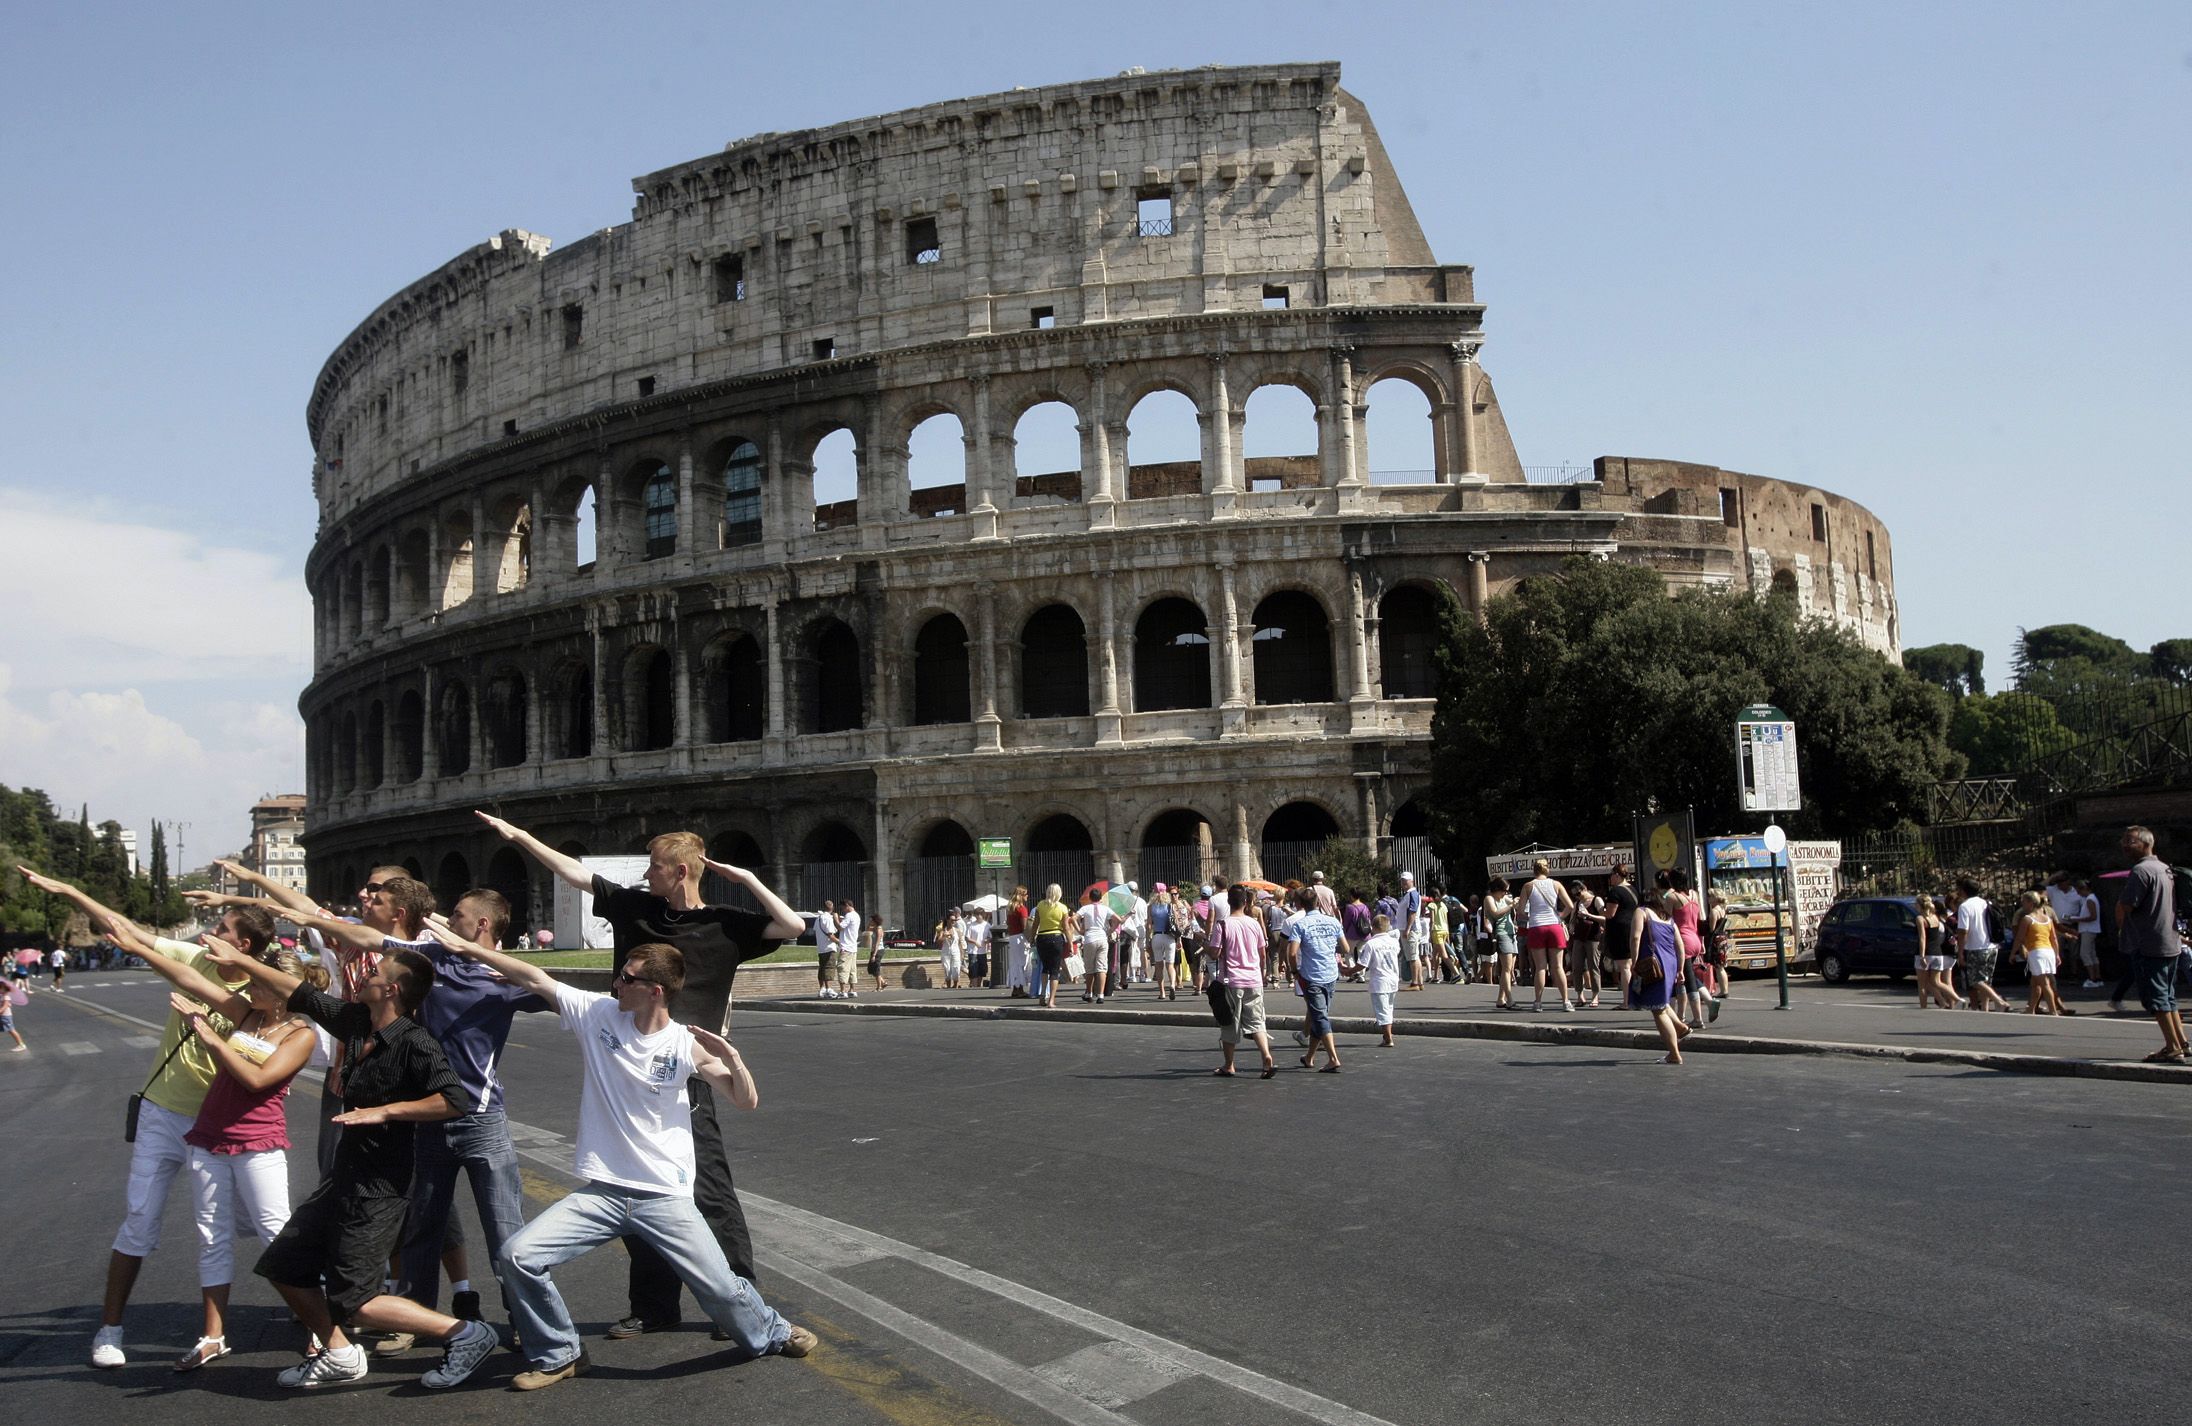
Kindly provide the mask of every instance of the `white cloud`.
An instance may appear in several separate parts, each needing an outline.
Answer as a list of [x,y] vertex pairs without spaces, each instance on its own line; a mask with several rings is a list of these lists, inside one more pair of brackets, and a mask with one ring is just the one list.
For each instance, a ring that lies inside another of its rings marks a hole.
[[8,552],[8,618],[0,624],[0,663],[12,664],[18,685],[33,689],[112,689],[123,685],[243,677],[306,681],[310,651],[310,603],[301,578],[284,555],[216,544],[190,531],[164,528],[93,503],[67,503],[19,488],[0,486],[0,535]]

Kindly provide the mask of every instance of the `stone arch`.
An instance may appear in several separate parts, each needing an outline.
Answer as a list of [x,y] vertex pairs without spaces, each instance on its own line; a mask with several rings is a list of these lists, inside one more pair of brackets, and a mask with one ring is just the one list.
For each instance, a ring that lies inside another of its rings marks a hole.
[[673,747],[676,739],[676,693],[675,666],[668,649],[651,642],[637,645],[626,654],[622,664],[622,746],[624,751],[654,751]]
[[469,862],[460,852],[450,851],[439,860],[431,886],[438,908],[446,912],[474,885]]
[[911,723],[918,726],[971,722],[971,694],[970,643],[964,623],[954,614],[941,611],[922,623],[914,641],[913,654]]
[[755,741],[765,736],[767,718],[767,662],[759,640],[751,630],[740,628],[728,631],[709,644],[701,657],[706,716],[706,740],[712,743]]
[[533,550],[533,514],[529,501],[521,494],[507,491],[487,505],[488,534],[484,556],[486,588],[494,594],[507,594],[523,588],[529,581]]
[[1321,482],[1321,429],[1315,388],[1297,374],[1277,373],[1253,386],[1243,400],[1240,450],[1247,489],[1277,489]]
[[481,717],[488,767],[495,768],[517,766],[528,760],[530,751],[528,732],[528,687],[524,675],[515,669],[506,668],[496,672],[487,681],[483,690]]
[[907,432],[904,439],[909,514],[919,517],[965,513],[968,508],[965,428],[958,415],[947,408],[932,407]]
[[798,731],[805,733],[827,733],[862,728],[866,723],[866,677],[860,638],[847,622],[831,615],[808,623],[792,660],[798,689]]
[[1409,582],[1387,591],[1378,604],[1381,693],[1387,699],[1429,698],[1436,696],[1436,658],[1447,602],[1440,592],[1422,583]]
[[819,433],[804,462],[811,478],[814,530],[821,532],[857,524],[860,518],[859,504],[861,467],[864,457],[856,432],[850,425],[836,424]]
[[364,566],[361,560],[352,562],[342,577],[345,624],[344,638],[346,642],[355,642],[378,630],[370,628],[365,618],[364,581]]
[[360,784],[365,789],[378,789],[385,781],[386,718],[384,704],[378,698],[370,703],[360,728]]
[[1259,836],[1259,862],[1265,879],[1282,882],[1291,879],[1307,879],[1305,861],[1312,860],[1327,840],[1341,833],[1341,820],[1329,809],[1316,800],[1297,798],[1276,808],[1264,819]]
[[549,742],[549,756],[560,759],[591,756],[594,745],[594,681],[591,667],[576,660],[565,660],[554,673],[551,684],[550,717],[553,727]]
[[415,782],[423,775],[425,739],[425,714],[422,696],[417,689],[406,689],[397,700],[394,720],[396,767],[396,781],[406,784]]
[[880,910],[869,905],[866,887],[868,848],[860,834],[839,820],[827,820],[811,828],[800,842],[802,859],[795,878],[787,878],[800,895],[793,904],[805,909],[819,908],[821,901],[852,898],[864,917],[880,915]]
[[461,679],[453,678],[443,682],[438,696],[436,727],[439,770],[442,776],[460,775],[470,770],[473,712],[469,686]]
[[722,505],[717,537],[718,548],[733,550],[763,542],[766,532],[763,489],[766,475],[766,460],[762,444],[744,435],[734,435],[717,442],[706,465],[715,473],[715,485],[719,487]]
[[1084,478],[1079,411],[1061,395],[1045,392],[1031,396],[1013,415],[1008,428],[1011,434],[1000,441],[1013,471],[1013,503],[1072,503],[1082,498]]
[[1025,850],[1019,857],[1021,880],[1032,889],[1031,899],[1040,898],[1047,883],[1059,884],[1064,898],[1070,905],[1092,879],[1095,843],[1089,828],[1077,815],[1057,811],[1039,819],[1029,829],[1024,839]]
[[[751,832],[734,828],[719,831],[707,840],[708,854],[711,860],[746,869],[768,868],[768,855],[759,839]],[[712,869],[703,872],[701,893],[708,905],[727,905],[759,911],[759,903],[744,885],[719,877]]]
[[651,560],[669,557],[677,552],[680,517],[678,469],[674,462],[653,454],[640,457],[627,466],[618,480],[618,505],[630,512],[620,548],[630,557]]
[[1444,469],[1442,428],[1443,388],[1419,369],[1406,365],[1393,365],[1368,378],[1361,389],[1365,414],[1360,433],[1362,466],[1371,484],[1427,484],[1436,482]]
[[399,621],[424,615],[432,606],[432,576],[430,538],[425,528],[414,526],[401,532],[396,539],[395,581],[393,617]]
[[1207,617],[1196,602],[1177,595],[1152,600],[1138,615],[1134,629],[1133,658],[1133,707],[1135,712],[1203,708],[1212,706],[1211,641]]
[[1068,604],[1056,602],[1039,607],[1022,625],[1019,643],[1021,715],[1030,718],[1088,716],[1090,707],[1086,624],[1079,613]]
[[450,508],[441,514],[441,579],[440,608],[445,610],[457,607],[471,599],[475,586],[474,533],[469,508]]
[[[498,847],[490,857],[482,885],[501,894],[509,904],[510,918],[504,946],[530,947],[533,943],[530,932],[535,920],[533,882],[530,862],[513,847],[506,844]],[[453,911],[454,903],[446,903]]]
[[1298,588],[1271,592],[1256,606],[1252,621],[1254,700],[1259,705],[1327,703],[1335,696],[1330,620],[1322,604],[1312,595]]
[[1201,406],[1197,396],[1176,380],[1161,377],[1133,401],[1126,416],[1124,462],[1127,468],[1127,494],[1131,499],[1202,492]]
[[1137,877],[1145,894],[1151,894],[1157,881],[1173,887],[1198,887],[1221,869],[1223,860],[1217,827],[1211,819],[1191,807],[1172,807],[1154,814],[1144,826],[1138,840]]
[[596,563],[598,557],[600,496],[594,473],[570,472],[549,486],[544,510],[535,513],[541,529],[540,557],[544,567],[571,574],[588,569]]
[[346,794],[356,790],[358,777],[358,755],[359,723],[355,711],[344,711],[339,721],[335,747],[334,774],[335,791]]
[[364,581],[365,621],[367,629],[375,634],[390,627],[392,615],[392,596],[390,582],[392,552],[389,544],[381,543],[374,547],[367,558]]
[[964,903],[976,894],[975,842],[963,824],[945,817],[932,823],[916,838],[908,839],[909,852],[902,867],[901,892],[908,930],[923,935],[940,920],[947,909]]

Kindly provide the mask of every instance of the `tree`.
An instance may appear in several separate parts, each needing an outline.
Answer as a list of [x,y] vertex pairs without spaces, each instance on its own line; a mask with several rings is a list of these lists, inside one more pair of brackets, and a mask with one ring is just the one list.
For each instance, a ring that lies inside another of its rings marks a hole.
[[2017,773],[2044,757],[2067,748],[2077,741],[2075,734],[2061,723],[2053,704],[2032,694],[2011,691],[1991,697],[1974,697],[1957,702],[1948,733],[1950,746],[1969,761],[1969,772],[1976,777]]
[[1398,870],[1388,861],[1365,852],[1357,839],[1336,835],[1327,840],[1314,856],[1305,863],[1304,878],[1309,870],[1323,871],[1327,883],[1340,898],[1359,890],[1370,902],[1397,889],[1399,882]]
[[1986,694],[1983,651],[1961,644],[1944,643],[1903,650],[1903,667],[1955,697]]
[[1534,841],[1556,844],[1621,838],[1639,809],[1693,807],[1702,831],[1752,826],[1760,819],[1740,813],[1735,782],[1734,718],[1748,703],[1776,704],[1797,722],[1806,807],[1780,818],[1792,833],[1861,834],[1922,816],[1931,785],[1963,768],[1946,741],[1951,701],[1941,689],[1894,664],[1826,621],[1799,619],[1793,597],[1698,589],[1669,597],[1656,571],[1576,557],[1555,576],[1535,578],[1490,602],[1482,625],[1453,610],[1443,630],[1432,738],[1431,830],[1434,848],[1450,870],[1479,865],[1486,854]]
[[2149,652],[2150,671],[2153,677],[2169,682],[2180,684],[2192,683],[2192,637],[2166,640],[2156,643]]

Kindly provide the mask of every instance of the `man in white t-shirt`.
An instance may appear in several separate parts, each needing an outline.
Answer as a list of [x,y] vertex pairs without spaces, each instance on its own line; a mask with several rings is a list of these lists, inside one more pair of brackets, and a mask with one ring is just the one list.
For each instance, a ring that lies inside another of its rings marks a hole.
[[567,1308],[550,1275],[551,1269],[617,1237],[638,1237],[667,1260],[723,1334],[753,1355],[806,1356],[818,1340],[771,1309],[747,1280],[735,1274],[693,1199],[695,1168],[688,1080],[697,1073],[738,1108],[756,1108],[759,1093],[736,1048],[708,1028],[675,1024],[667,1007],[684,980],[683,957],[676,948],[657,943],[637,946],[625,954],[608,995],[582,991],[557,981],[533,963],[489,949],[435,926],[433,933],[454,951],[482,962],[550,1003],[579,1044],[583,1075],[574,1165],[589,1182],[542,1213],[506,1244],[496,1263],[530,1369],[512,1380],[518,1391],[548,1387],[578,1374],[588,1363]]
[[840,998],[857,998],[856,979],[863,921],[851,899],[840,900],[836,923],[838,980],[837,991]]
[[2090,881],[2082,880],[2076,883],[2079,905],[2075,926],[2079,940],[2079,955],[2085,978],[2082,989],[2104,989],[2105,983],[2100,978],[2099,941],[2101,929],[2101,907]]
[[1961,900],[1955,913],[1960,959],[1966,977],[1969,1008],[1982,1011],[1990,1009],[2011,1010],[2009,1003],[1995,991],[1991,983],[1999,950],[1989,926],[1989,907],[1976,882],[1967,878],[1958,880],[1957,890]]

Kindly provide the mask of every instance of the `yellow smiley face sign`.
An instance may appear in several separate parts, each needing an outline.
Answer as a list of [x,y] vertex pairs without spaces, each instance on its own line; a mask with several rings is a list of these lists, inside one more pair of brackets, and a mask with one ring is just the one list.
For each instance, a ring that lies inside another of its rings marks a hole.
[[1663,822],[1653,829],[1650,835],[1648,848],[1653,864],[1662,868],[1674,865],[1679,854],[1679,841],[1675,830],[1671,824]]

